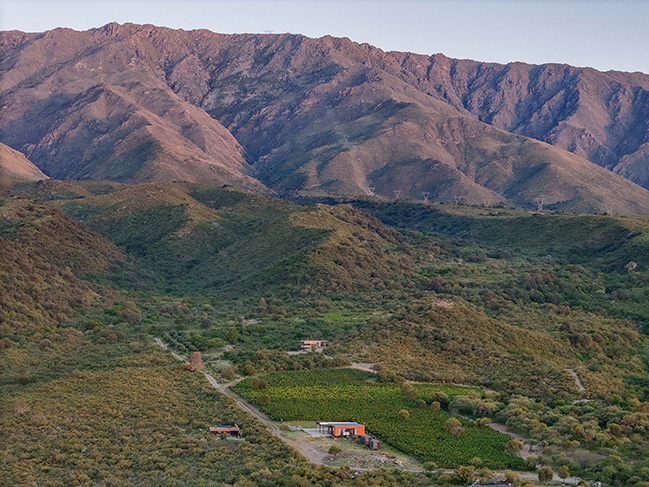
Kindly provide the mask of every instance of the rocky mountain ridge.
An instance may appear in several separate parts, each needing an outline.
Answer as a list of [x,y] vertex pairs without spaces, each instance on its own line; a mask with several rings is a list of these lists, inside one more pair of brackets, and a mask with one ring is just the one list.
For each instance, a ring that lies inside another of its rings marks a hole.
[[83,32],[60,28],[41,34],[1,32],[0,44],[6,53],[1,63],[0,139],[23,152],[52,178],[109,179],[118,181],[179,180],[232,184],[256,191],[296,191],[304,193],[369,194],[421,198],[425,192],[431,199],[482,204],[506,203],[582,212],[649,213],[649,192],[619,176],[646,186],[649,127],[649,76],[639,73],[604,72],[561,65],[496,64],[385,51],[371,46],[329,36],[314,40],[300,35],[218,34],[203,30],[185,31],[152,26],[115,23]]

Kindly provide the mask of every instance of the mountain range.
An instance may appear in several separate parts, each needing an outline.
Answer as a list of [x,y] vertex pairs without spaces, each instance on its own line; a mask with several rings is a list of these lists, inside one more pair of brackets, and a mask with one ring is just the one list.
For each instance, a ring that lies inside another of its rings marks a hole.
[[[180,181],[233,185],[260,193],[334,194],[418,198],[489,205],[501,203],[577,212],[649,213],[649,74],[606,72],[555,64],[536,66],[517,62],[505,65],[397,52],[385,52],[373,46],[327,36],[317,39],[291,34],[218,34],[204,30],[188,31],[143,25],[113,23],[85,32],[59,28],[45,33],[1,32],[0,141],[24,156],[2,149],[2,166],[33,165],[53,179],[101,179],[121,182]],[[31,171],[31,179],[45,177]]]

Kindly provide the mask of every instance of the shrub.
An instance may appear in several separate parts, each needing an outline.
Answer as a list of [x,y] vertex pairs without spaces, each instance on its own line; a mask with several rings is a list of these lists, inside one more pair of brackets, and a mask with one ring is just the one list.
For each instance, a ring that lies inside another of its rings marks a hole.
[[335,458],[342,452],[342,448],[340,446],[336,445],[332,445],[328,450],[328,453],[334,457]]
[[538,473],[538,477],[539,481],[543,482],[547,482],[552,480],[554,475],[554,473],[551,467],[547,466],[545,466],[540,469]]

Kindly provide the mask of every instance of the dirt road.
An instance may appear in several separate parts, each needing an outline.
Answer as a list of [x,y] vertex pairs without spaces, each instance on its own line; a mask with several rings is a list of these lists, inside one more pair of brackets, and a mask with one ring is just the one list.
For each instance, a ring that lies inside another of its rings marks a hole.
[[579,391],[581,392],[586,390],[581,381],[577,373],[574,369],[567,369],[570,374],[574,377],[576,385]]
[[525,436],[511,431],[508,426],[502,424],[494,423],[489,423],[488,426],[493,429],[499,432],[507,435],[514,439],[519,440],[523,443],[524,449],[519,452],[520,456],[525,459],[532,455],[531,450],[531,446],[525,442],[526,440]]
[[[296,450],[305,458],[312,463],[325,466],[325,460],[329,455],[317,450],[304,442],[295,441],[283,436],[278,426],[267,416],[229,388],[244,379],[238,379],[226,384],[221,384],[211,375],[203,370],[203,373],[210,384],[218,391],[234,400],[237,405],[267,426],[273,435]],[[524,440],[523,436],[509,431],[506,426],[493,423],[488,426],[514,438]],[[155,342],[162,348],[170,352],[177,360],[188,363],[186,359],[172,350],[160,339],[156,337]],[[538,480],[537,474],[533,472],[517,472],[523,480]],[[374,364],[353,364],[352,368],[374,372],[370,367]],[[575,485],[579,483],[580,479],[575,477],[564,479],[564,483]],[[417,474],[423,472],[422,468],[401,468]],[[370,468],[354,467],[351,470],[360,471],[374,470]],[[526,458],[529,454],[529,445],[526,445],[527,455],[520,455]],[[562,481],[555,472],[554,481]],[[443,471],[452,475],[453,470]]]
[[[244,400],[229,388],[242,380],[242,378],[226,384],[219,384],[217,380],[210,374],[203,371],[204,376],[212,386],[221,393],[229,397],[235,401],[237,405],[266,425],[274,436],[292,447],[308,460],[315,464],[324,465],[324,460],[326,455],[303,443],[294,441],[284,437],[279,427],[264,414],[256,408]],[[170,352],[177,360],[188,363],[186,359],[172,350],[160,339],[156,337],[155,341],[160,347]]]
[[371,368],[376,364],[372,363],[353,363],[348,366],[348,368],[360,370],[373,373],[376,374],[377,372]]

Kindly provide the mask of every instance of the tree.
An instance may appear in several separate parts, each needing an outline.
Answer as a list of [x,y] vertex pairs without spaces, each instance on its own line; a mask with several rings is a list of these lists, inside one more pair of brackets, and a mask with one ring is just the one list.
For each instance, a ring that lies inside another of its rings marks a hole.
[[221,371],[221,375],[223,379],[228,380],[230,381],[234,379],[235,375],[235,370],[231,367],[227,367]]
[[267,307],[266,301],[264,297],[261,297],[258,304],[257,311],[260,313],[262,313],[266,311]]
[[453,417],[448,418],[445,423],[445,427],[449,432],[454,428],[462,426],[460,422],[457,418]]
[[508,452],[512,454],[516,454],[524,448],[523,442],[514,438],[507,443],[506,448]]
[[408,420],[410,418],[410,414],[408,410],[403,409],[398,412],[399,419],[400,418],[404,420]]
[[430,404],[430,408],[434,411],[439,411],[441,407],[441,405],[438,401],[434,401]]
[[477,419],[475,422],[475,426],[480,428],[486,426],[490,423],[490,419],[486,417],[484,417]]
[[521,482],[521,477],[517,473],[512,470],[505,470],[504,475],[505,473],[505,483],[509,484],[510,485],[517,485]]
[[260,404],[265,405],[269,404],[270,400],[270,397],[267,395],[261,395],[258,400]]
[[226,337],[228,341],[228,342],[233,343],[237,340],[239,335],[238,330],[234,327],[230,327],[226,333]]
[[532,470],[536,469],[536,467],[539,461],[539,456],[535,455],[529,455],[525,460],[525,464],[528,469]]
[[510,485],[514,485],[520,483],[521,481],[521,477],[515,472],[511,470],[505,470],[504,473],[504,479],[506,483]]
[[432,462],[427,462],[423,464],[424,471],[425,470],[431,472],[437,469],[438,467],[438,465],[436,463]]
[[545,466],[540,469],[538,473],[538,477],[539,481],[543,482],[547,482],[552,480],[554,475],[554,472],[551,467],[547,466]]
[[615,423],[610,423],[608,429],[608,430],[612,435],[617,436],[621,436],[622,434],[622,427],[619,425]]
[[464,428],[462,428],[462,423],[456,418],[448,418],[444,424],[447,430],[452,434],[458,437],[464,432]]
[[448,431],[457,437],[458,437],[464,432],[464,428],[462,427],[460,422],[457,418],[451,417],[445,422],[445,426]]
[[201,353],[197,351],[191,354],[190,363],[189,367],[191,371],[197,371],[202,369],[203,367],[201,355]]
[[465,466],[461,466],[456,469],[454,475],[453,474],[454,483],[459,484],[470,484],[473,480],[475,472],[475,467],[471,466]]
[[449,403],[449,399],[448,395],[442,392],[434,392],[429,399],[432,402],[438,402],[442,405],[446,405]]
[[413,400],[417,398],[417,394],[412,384],[405,382],[404,382],[401,387],[402,391],[408,400]]
[[342,452],[342,448],[340,446],[336,445],[333,445],[329,448],[328,453],[331,455],[335,458],[336,458],[336,456]]
[[568,465],[564,465],[559,468],[558,472],[558,476],[564,481],[569,477],[570,477],[570,471]]

